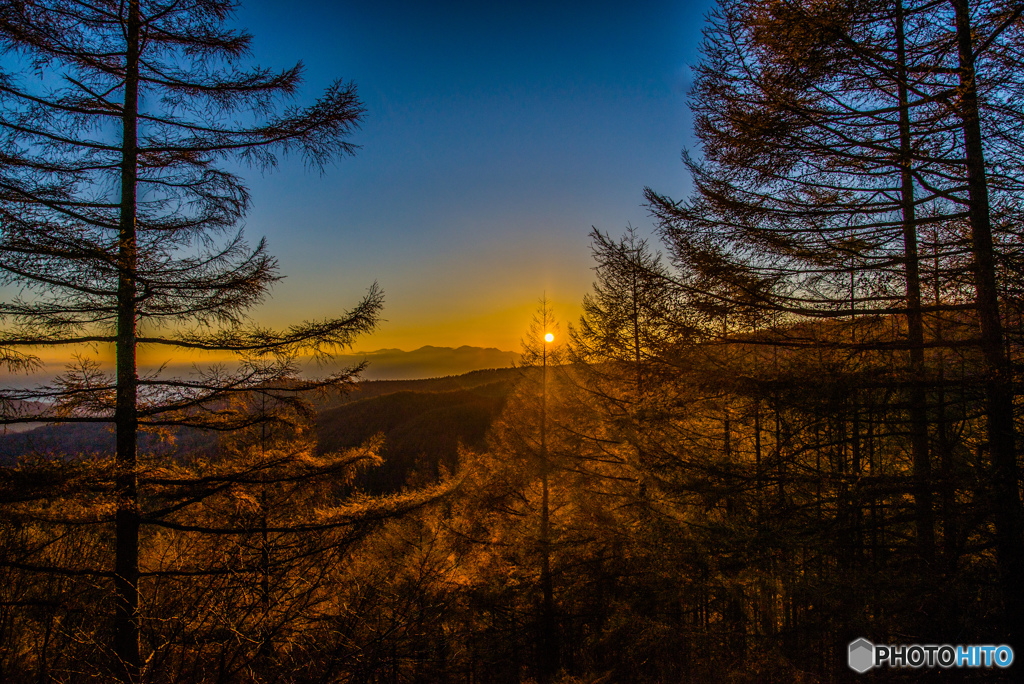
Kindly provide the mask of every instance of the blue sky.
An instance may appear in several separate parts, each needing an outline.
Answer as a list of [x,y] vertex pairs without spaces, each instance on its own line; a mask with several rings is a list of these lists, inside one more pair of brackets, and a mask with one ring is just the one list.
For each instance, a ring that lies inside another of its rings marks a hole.
[[254,317],[272,325],[328,315],[352,305],[369,284],[377,280],[386,292],[385,321],[377,334],[359,341],[358,348],[478,345],[516,350],[537,300],[546,292],[564,318],[572,319],[593,278],[587,236],[591,226],[617,234],[629,223],[648,231],[651,223],[642,204],[644,185],[682,198],[688,186],[679,151],[690,142],[690,119],[684,103],[708,2],[641,0],[632,3],[328,2],[267,2],[245,3],[235,22],[254,34],[253,57],[261,65],[281,67],[303,60],[307,82],[299,101],[309,101],[336,77],[356,82],[368,113],[353,139],[362,149],[320,174],[291,159],[269,176],[249,175],[254,204],[245,228],[252,242],[265,234],[286,278]]

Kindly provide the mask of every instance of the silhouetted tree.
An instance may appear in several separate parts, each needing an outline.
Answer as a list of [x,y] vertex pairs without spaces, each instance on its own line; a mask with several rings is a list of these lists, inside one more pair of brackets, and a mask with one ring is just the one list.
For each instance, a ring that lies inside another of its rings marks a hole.
[[542,600],[538,646],[538,662],[539,680],[546,684],[551,681],[558,669],[559,656],[558,651],[559,642],[556,621],[551,564],[552,541],[550,505],[550,479],[554,468],[548,442],[549,419],[548,410],[549,367],[559,364],[559,357],[553,344],[558,328],[550,302],[545,297],[541,301],[540,306],[532,321],[528,337],[524,339],[520,362],[523,366],[540,371],[538,396],[540,409],[535,430],[521,423],[518,427],[522,436],[534,433],[536,441],[533,445],[528,444],[534,439],[527,437],[526,450],[519,453],[526,455],[533,451],[537,464],[541,488],[539,518],[538,545],[540,560],[540,580]]
[[[934,568],[934,478],[928,422],[940,396],[925,350],[941,343],[926,338],[919,242],[924,228],[934,236],[935,280],[958,281],[967,265],[975,278],[970,302],[935,297],[927,312],[961,330],[943,342],[964,341],[965,319],[956,311],[972,307],[982,336],[973,374],[984,382],[986,429],[998,502],[992,509],[1009,631],[1014,635],[1020,588],[1006,579],[1021,557],[1020,506],[1012,433],[1010,373],[1000,319],[995,246],[986,191],[991,190],[1001,198],[999,216],[1015,216],[1023,180],[1009,152],[1019,145],[1020,107],[1005,97],[1020,88],[1015,29],[1020,10],[995,3],[896,3],[719,3],[708,31],[692,99],[704,158],[687,160],[697,188],[690,200],[680,204],[647,190],[676,262],[696,276],[686,283],[690,288],[709,291],[728,302],[762,309],[791,325],[802,318],[849,319],[846,335],[816,335],[813,341],[774,336],[775,345],[846,349],[850,373],[843,382],[856,403],[865,384],[878,386],[878,373],[889,364],[901,369],[899,392],[910,439],[917,550],[923,573]],[[863,440],[860,408],[854,403],[842,433],[859,464]],[[989,127],[992,180],[986,178],[982,127]],[[904,319],[888,331],[870,322],[878,314]],[[986,66],[991,80],[975,79],[975,61]]]
[[[375,286],[356,308],[339,317],[274,331],[246,324],[246,314],[277,278],[275,263],[262,242],[250,249],[235,226],[250,203],[243,181],[226,163],[233,160],[269,169],[282,151],[298,153],[314,168],[355,149],[347,139],[363,112],[352,84],[338,82],[310,107],[280,105],[298,90],[301,66],[279,72],[243,65],[251,37],[224,27],[236,4],[225,0],[99,2],[56,1],[7,3],[0,10],[0,37],[13,70],[3,75],[0,102],[3,168],[0,172],[0,267],[3,282],[20,287],[27,295],[2,305],[7,325],[0,342],[9,365],[31,363],[30,348],[94,343],[115,345],[117,378],[111,379],[89,364],[38,391],[6,391],[4,423],[43,420],[113,423],[116,427],[115,604],[114,669],[123,682],[139,678],[139,430],[170,424],[213,426],[225,430],[251,421],[224,401],[233,392],[258,390],[282,398],[298,389],[347,382],[353,373],[347,370],[319,383],[295,382],[288,359],[303,353],[326,355],[374,327],[382,299]],[[246,358],[237,374],[213,373],[187,381],[137,377],[137,349],[143,346],[236,352]],[[18,400],[52,401],[52,408],[38,416],[25,415]],[[277,363],[256,363],[260,356],[275,356]]]

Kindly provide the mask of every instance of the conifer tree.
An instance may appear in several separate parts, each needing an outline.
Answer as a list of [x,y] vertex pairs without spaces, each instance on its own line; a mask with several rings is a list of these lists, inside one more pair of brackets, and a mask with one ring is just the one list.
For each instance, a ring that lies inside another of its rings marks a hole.
[[[252,37],[226,26],[237,4],[230,0],[90,2],[6,2],[0,10],[0,41],[14,68],[0,77],[0,278],[26,293],[0,308],[5,324],[0,343],[8,366],[30,366],[35,348],[107,343],[116,349],[116,377],[110,378],[88,362],[40,391],[5,391],[4,423],[44,420],[114,423],[116,431],[115,600],[113,668],[120,681],[138,681],[141,669],[139,650],[139,430],[175,423],[229,429],[250,423],[249,415],[232,411],[226,397],[255,389],[283,398],[299,389],[348,382],[351,370],[317,383],[294,381],[290,359],[300,354],[328,355],[374,327],[383,300],[375,285],[356,307],[340,316],[276,331],[249,324],[246,313],[277,279],[276,264],[262,241],[249,248],[237,226],[251,200],[235,164],[271,169],[281,153],[297,153],[314,169],[355,150],[348,138],[363,115],[354,85],[338,81],[308,107],[285,104],[301,85],[301,65],[280,72],[244,64]],[[234,352],[244,359],[237,373],[216,372],[185,380],[138,376],[137,351],[142,347]],[[21,408],[27,399],[53,403],[43,416],[29,416]]]
[[[678,263],[720,286],[719,295],[738,305],[743,298],[791,324],[808,318],[851,322],[847,332],[827,340],[777,340],[790,349],[803,346],[843,348],[862,370],[897,363],[910,440],[917,553],[924,572],[935,566],[934,475],[928,421],[940,408],[929,404],[934,382],[925,351],[939,343],[925,338],[924,314],[963,326],[957,310],[974,309],[980,337],[975,369],[984,379],[986,428],[998,503],[993,508],[1008,630],[1017,635],[1021,589],[1008,578],[1019,574],[1022,547],[1017,467],[1013,454],[1011,373],[1002,341],[994,216],[1001,215],[1004,241],[1015,234],[1010,222],[1024,185],[1012,151],[1019,143],[1020,106],[1007,94],[1019,91],[1018,8],[998,3],[827,3],[773,2],[755,5],[725,0],[719,4],[709,27],[692,99],[704,158],[686,158],[697,188],[690,200],[679,204],[648,189],[648,197]],[[963,278],[966,252],[974,285],[971,299],[923,305],[919,235],[934,235],[935,279],[953,283]],[[899,316],[903,321],[888,334],[870,322],[877,316]],[[860,447],[859,409],[853,408],[852,431],[845,432],[855,453]],[[986,195],[999,196],[995,213]]]
[[558,669],[559,655],[559,643],[556,620],[551,563],[552,545],[550,487],[552,474],[554,470],[549,445],[548,395],[550,366],[556,366],[559,358],[552,345],[558,328],[550,302],[544,297],[541,301],[539,309],[532,320],[528,338],[524,339],[520,363],[535,370],[540,365],[539,413],[536,429],[535,457],[538,466],[541,489],[538,541],[540,560],[540,579],[542,598],[538,647],[538,663],[539,681],[546,683],[551,682]]
[[591,245],[597,278],[592,292],[584,296],[583,313],[578,325],[570,329],[569,336],[573,343],[570,352],[585,370],[610,373],[632,386],[632,399],[637,402],[645,393],[645,386],[659,375],[658,364],[664,364],[664,354],[681,333],[685,325],[678,310],[677,293],[669,270],[662,264],[660,255],[653,254],[634,228],[630,227],[618,241],[594,229],[591,233]]

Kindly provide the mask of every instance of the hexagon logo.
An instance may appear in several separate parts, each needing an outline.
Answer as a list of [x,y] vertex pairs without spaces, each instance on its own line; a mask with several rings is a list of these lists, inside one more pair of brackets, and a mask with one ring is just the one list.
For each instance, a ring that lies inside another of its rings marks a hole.
[[851,669],[859,673],[863,673],[870,669],[874,666],[874,647],[872,643],[863,638],[859,638],[849,644],[848,653],[848,664]]

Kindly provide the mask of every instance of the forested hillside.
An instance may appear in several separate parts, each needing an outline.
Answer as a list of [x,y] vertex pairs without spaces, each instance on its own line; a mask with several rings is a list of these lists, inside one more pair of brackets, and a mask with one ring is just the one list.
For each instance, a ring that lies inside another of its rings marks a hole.
[[[485,431],[518,374],[513,368],[469,372],[462,376],[402,381],[363,381],[353,391],[341,393],[332,392],[311,401],[310,408],[316,412],[315,431],[319,451],[329,451],[356,446],[378,433],[385,436],[385,449],[389,455],[385,468],[389,491],[400,489],[411,465],[422,454],[436,476],[438,463],[450,469],[454,467],[458,445],[462,443],[471,448],[482,448]],[[87,424],[26,426],[26,430],[0,436],[0,463],[10,465],[27,456],[54,458],[100,456],[114,448],[114,433],[103,424]],[[179,427],[159,435],[142,436],[146,450],[173,459],[177,453],[201,453],[214,458],[219,447],[217,434],[188,427]]]
[[[320,412],[315,420],[318,450],[330,451],[356,447],[377,434],[385,439],[380,454],[385,462],[379,467],[356,478],[356,485],[376,494],[392,493],[411,483],[411,478],[422,484],[436,481],[443,471],[453,474],[458,468],[459,447],[477,451],[485,449],[485,436],[490,425],[500,411],[515,376],[515,371],[506,371],[504,380],[463,389],[434,392],[403,390],[353,402]],[[451,379],[457,382],[466,376]]]

